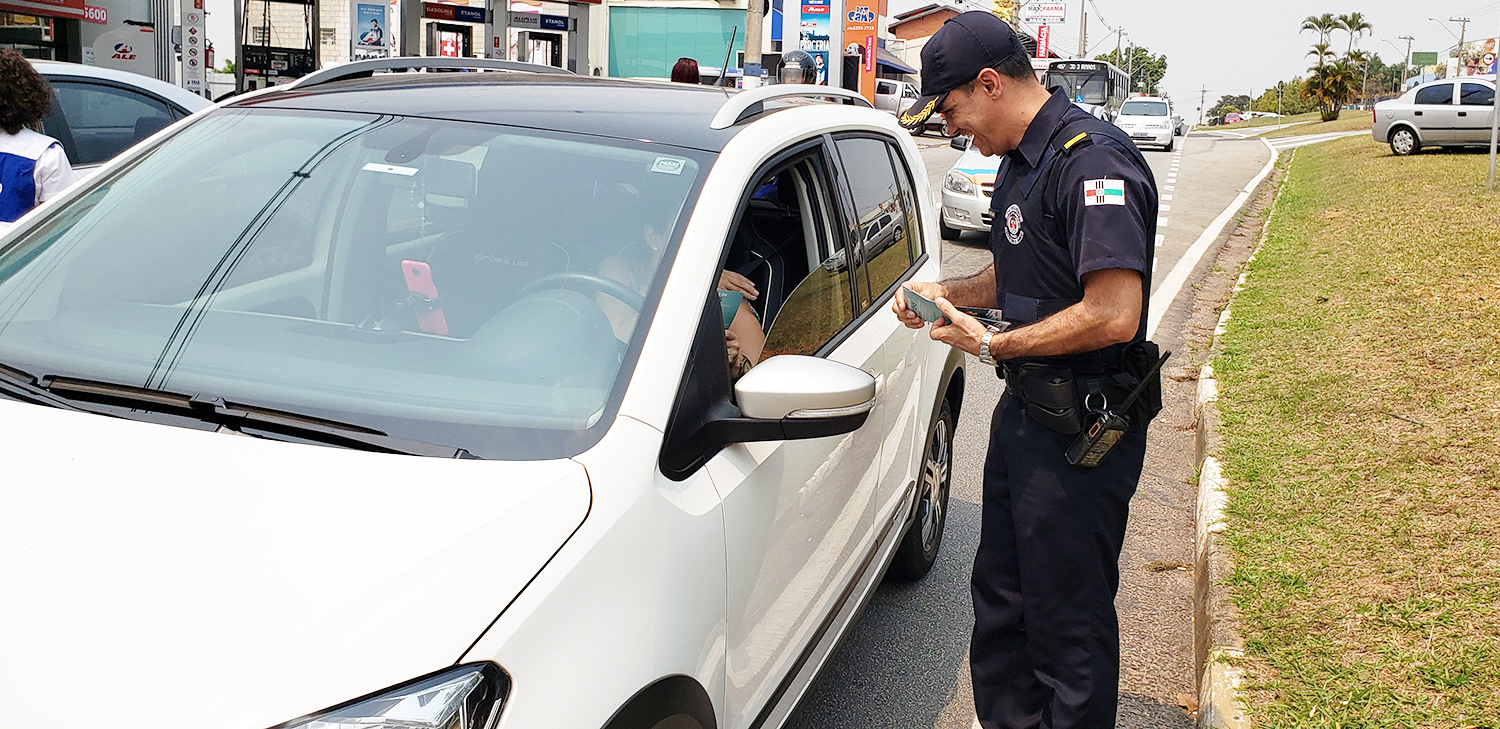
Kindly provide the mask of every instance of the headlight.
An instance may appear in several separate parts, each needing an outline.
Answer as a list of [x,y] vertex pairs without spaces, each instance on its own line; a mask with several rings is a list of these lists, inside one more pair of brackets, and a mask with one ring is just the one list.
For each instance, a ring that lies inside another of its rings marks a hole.
[[965,174],[957,171],[949,171],[945,177],[944,186],[946,190],[961,194],[973,194],[975,191],[975,184],[972,178]]
[[488,729],[494,725],[510,682],[500,668],[488,663],[475,663],[449,669],[354,701],[348,704],[288,722],[276,729]]

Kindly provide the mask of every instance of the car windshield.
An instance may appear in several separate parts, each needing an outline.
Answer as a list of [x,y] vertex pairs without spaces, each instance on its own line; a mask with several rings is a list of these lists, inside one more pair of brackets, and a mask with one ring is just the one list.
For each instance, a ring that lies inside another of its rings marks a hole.
[[481,457],[519,459],[563,457],[593,444],[614,412],[669,257],[712,155],[663,145],[490,125],[360,114],[226,109],[184,129],[126,167],[88,183],[90,188],[0,249],[0,361],[36,375],[75,377],[178,393],[215,395],[230,401],[363,425],[402,438],[466,449]]
[[1120,114],[1127,116],[1168,116],[1168,110],[1166,102],[1156,101],[1137,101],[1127,101],[1121,108]]

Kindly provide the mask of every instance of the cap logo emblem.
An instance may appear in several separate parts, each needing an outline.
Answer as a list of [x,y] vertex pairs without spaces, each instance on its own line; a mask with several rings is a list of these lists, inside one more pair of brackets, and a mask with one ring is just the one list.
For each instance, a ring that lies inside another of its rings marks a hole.
[[1022,225],[1024,221],[1021,210],[1018,204],[1012,204],[1007,210],[1005,214],[1005,230],[1008,242],[1012,245],[1019,245],[1023,239],[1025,233],[1022,229]]
[[901,117],[901,124],[913,124],[929,115],[936,103],[936,98],[935,98],[922,107],[922,109],[914,113],[909,112]]

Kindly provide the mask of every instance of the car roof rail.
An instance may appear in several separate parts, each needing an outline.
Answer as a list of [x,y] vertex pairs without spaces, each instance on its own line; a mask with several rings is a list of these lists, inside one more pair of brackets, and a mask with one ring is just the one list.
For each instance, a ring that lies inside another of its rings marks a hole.
[[873,108],[872,104],[858,93],[841,88],[803,84],[780,84],[760,87],[735,94],[722,106],[710,123],[712,130],[725,129],[765,112],[764,102],[775,99],[795,97],[810,98],[821,98],[836,102]]
[[371,77],[376,71],[395,70],[505,71],[509,72],[546,73],[572,75],[572,71],[552,66],[496,59],[471,58],[415,57],[389,57],[383,58],[359,60],[318,71],[303,77],[283,88],[305,88],[351,78]]

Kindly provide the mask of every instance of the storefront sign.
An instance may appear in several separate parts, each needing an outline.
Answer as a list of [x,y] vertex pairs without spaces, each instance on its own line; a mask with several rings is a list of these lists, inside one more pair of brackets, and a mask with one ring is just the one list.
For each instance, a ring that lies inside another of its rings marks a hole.
[[828,65],[830,61],[830,34],[831,30],[830,7],[830,0],[802,0],[801,5],[799,37],[799,47],[813,55],[817,69],[817,83],[825,86],[828,82]]
[[571,29],[570,20],[567,16],[560,16],[544,15],[532,12],[510,12],[510,28],[525,30],[548,30],[562,32],[566,32]]
[[1067,3],[1057,2],[1030,2],[1022,7],[1022,21],[1029,24],[1065,24]]
[[[876,11],[873,7],[851,0],[845,15],[843,39],[845,44],[844,55],[858,57],[858,92],[873,104],[875,99]],[[843,82],[848,86],[848,78]]]
[[465,6],[431,3],[423,3],[423,17],[433,19],[473,23],[484,23],[486,15],[484,8],[474,8]]
[[0,3],[0,11],[5,11],[49,17],[83,19],[85,15],[85,5],[83,0],[6,0]]
[[101,24],[108,24],[108,13],[106,8],[85,5],[85,14],[83,20],[94,23]]
[[205,38],[206,34],[206,15],[203,8],[204,0],[182,0],[180,20],[181,28],[181,46],[182,68],[180,77],[182,89],[194,92],[201,92],[206,86],[206,75],[207,55]]
[[540,15],[540,22],[541,29],[565,32],[569,30],[569,18],[565,16],[560,16]]
[[1038,27],[1036,37],[1037,41],[1036,50],[1036,58],[1046,59],[1049,54],[1050,26],[1046,25],[1042,25]]

